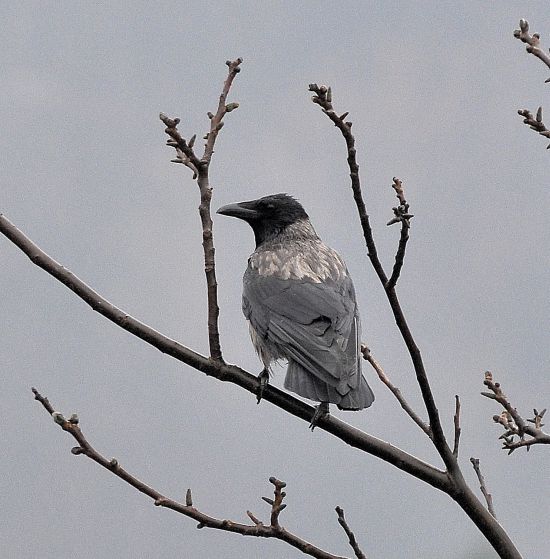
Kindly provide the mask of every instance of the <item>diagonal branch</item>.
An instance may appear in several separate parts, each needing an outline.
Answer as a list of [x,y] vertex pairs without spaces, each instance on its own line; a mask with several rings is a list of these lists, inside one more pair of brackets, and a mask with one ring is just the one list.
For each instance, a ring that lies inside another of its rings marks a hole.
[[351,132],[352,123],[345,120],[349,112],[338,116],[333,107],[331,87],[310,84],[308,89],[314,93],[313,102],[319,105],[327,116],[341,132],[345,140],[347,148],[352,190],[359,214],[365,240],[367,245],[369,258],[383,286],[395,318],[397,324],[412,360],[417,379],[428,414],[434,443],[449,472],[458,471],[457,461],[447,443],[440,420],[438,410],[429,383],[419,348],[415,342],[400,305],[394,286],[390,285],[389,281],[378,257],[372,231],[361,190],[359,174],[359,167],[356,161],[356,155],[355,140]]
[[349,543],[352,548],[357,559],[367,559],[365,555],[360,548],[356,540],[355,536],[353,532],[349,527],[345,518],[344,511],[341,507],[337,506],[335,510],[338,516],[338,521],[344,530],[348,537]]
[[484,477],[481,472],[479,459],[472,457],[471,456],[470,461],[471,462],[480,484],[480,489],[485,499],[487,504],[487,508],[491,515],[496,519],[496,515],[494,509],[492,497],[487,488]]
[[[28,256],[31,261],[65,285],[93,309],[122,328],[164,353],[218,380],[235,384],[248,391],[256,398],[260,382],[256,376],[236,366],[214,361],[180,344],[127,314],[102,297],[71,272],[51,258],[27,237],[4,216],[0,213],[0,231]],[[442,491],[450,493],[454,487],[444,472],[388,443],[359,430],[332,416],[319,420],[318,428],[324,430],[349,445],[379,458]],[[287,393],[268,384],[262,398],[293,415],[309,423],[316,409]]]
[[398,388],[392,384],[382,367],[373,356],[370,350],[366,345],[361,345],[361,352],[364,359],[367,360],[376,372],[380,380],[388,387],[400,404],[403,409],[409,416],[424,432],[431,440],[433,436],[430,427],[420,418],[408,403]]
[[242,58],[231,61],[227,61],[228,75],[224,83],[216,114],[208,113],[210,121],[210,131],[205,135],[206,142],[203,155],[200,160],[194,151],[195,135],[187,142],[181,135],[177,127],[180,122],[179,118],[170,118],[163,113],[158,116],[166,126],[165,132],[170,138],[167,142],[168,146],[175,147],[177,157],[172,162],[181,163],[193,170],[193,179],[197,180],[201,200],[199,208],[202,230],[205,273],[207,286],[208,325],[210,356],[213,360],[223,361],[220,343],[218,321],[219,311],[215,265],[215,252],[213,238],[213,225],[211,217],[211,207],[212,189],[209,182],[209,168],[212,157],[217,136],[224,124],[223,119],[225,115],[238,107],[238,103],[225,104],[234,79],[239,72]]
[[[278,503],[275,523],[273,520],[273,511],[271,525],[267,526],[260,522],[251,513],[247,514],[253,521],[254,525],[248,525],[228,520],[217,519],[202,512],[193,505],[191,490],[187,489],[185,504],[178,502],[163,495],[159,492],[122,468],[116,459],[108,459],[99,453],[88,441],[80,429],[78,417],[74,413],[68,420],[60,412],[55,412],[48,399],[33,388],[35,399],[40,402],[58,425],[78,442],[78,446],[71,448],[72,455],[84,455],[100,465],[142,493],[153,499],[155,506],[167,508],[198,521],[197,528],[211,528],[249,536],[279,539],[298,549],[303,553],[319,559],[346,559],[322,550],[279,525],[277,517],[286,505]],[[276,486],[276,500],[278,484],[284,488],[285,483],[270,477],[270,482]],[[279,497],[282,502],[281,492],[279,488]]]
[[347,148],[352,190],[358,210],[370,260],[383,286],[397,325],[410,355],[428,415],[433,444],[446,465],[446,474],[452,487],[449,494],[479,528],[502,559],[521,559],[521,556],[508,535],[484,507],[466,483],[457,460],[447,442],[419,349],[410,330],[399,302],[394,286],[388,286],[388,279],[378,258],[371,228],[361,191],[358,166],[356,158],[355,140],[351,132],[351,122],[345,120],[348,114],[347,112],[339,116],[333,109],[331,88],[310,83],[309,90],[314,92],[313,102],[319,105],[327,116],[340,130],[345,140]]

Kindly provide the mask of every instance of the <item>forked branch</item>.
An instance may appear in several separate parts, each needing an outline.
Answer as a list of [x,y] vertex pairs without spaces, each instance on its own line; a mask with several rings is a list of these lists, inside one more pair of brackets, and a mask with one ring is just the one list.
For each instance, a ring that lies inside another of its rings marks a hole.
[[[440,419],[439,414],[428,379],[420,351],[409,328],[396,293],[395,286],[401,265],[396,257],[397,270],[394,266],[395,277],[393,282],[389,281],[378,257],[372,231],[365,204],[362,195],[359,174],[359,168],[356,158],[355,140],[351,132],[352,123],[347,119],[348,112],[338,115],[332,106],[332,92],[330,87],[310,83],[309,90],[314,92],[313,100],[341,132],[346,143],[352,190],[357,207],[370,260],[383,286],[396,322],[411,358],[429,419],[429,427],[433,443],[446,466],[446,473],[453,487],[450,494],[480,529],[502,559],[520,559],[520,555],[510,538],[473,493],[465,481],[457,460],[458,448],[458,438],[455,430],[455,443],[453,451],[448,445]],[[401,250],[404,256],[407,230],[402,235],[398,257]],[[396,182],[396,191],[400,198],[400,184]],[[407,219],[404,214],[402,224]]]
[[166,144],[176,150],[176,158],[171,161],[182,164],[191,169],[199,187],[201,203],[199,207],[202,229],[204,260],[204,266],[207,284],[208,330],[210,357],[217,361],[223,361],[220,342],[218,321],[219,313],[213,232],[213,225],[211,217],[211,207],[212,189],[209,182],[209,169],[217,136],[224,124],[223,116],[239,107],[238,103],[225,104],[234,79],[239,72],[242,58],[231,61],[227,61],[228,73],[220,95],[216,113],[207,113],[210,120],[210,129],[204,137],[206,141],[202,157],[198,157],[194,150],[196,134],[188,142],[182,137],[177,127],[180,122],[180,118],[171,118],[161,112],[159,117],[166,126],[165,132],[170,137]]
[[488,387],[491,392],[482,392],[481,394],[486,397],[497,401],[504,409],[500,415],[492,416],[495,423],[501,424],[506,431],[499,437],[503,442],[503,449],[508,451],[508,455],[520,448],[525,447],[528,451],[531,446],[538,444],[550,444],[550,434],[545,433],[542,429],[544,425],[542,421],[547,409],[540,410],[533,409],[533,418],[524,419],[512,405],[502,390],[500,383],[494,382],[492,373],[488,370],[485,374],[484,385]]
[[[332,103],[332,91],[330,87],[310,84],[308,89],[314,93],[312,101],[320,106],[322,110],[341,132],[345,140],[348,153],[348,164],[350,171],[351,185],[368,251],[369,258],[383,286],[394,315],[395,320],[411,357],[418,382],[427,411],[434,443],[448,470],[452,471],[457,469],[457,461],[447,443],[434,399],[419,349],[415,342],[400,305],[395,289],[395,283],[391,284],[378,257],[372,230],[365,203],[362,194],[359,173],[359,168],[356,158],[355,139],[351,131],[352,123],[346,119],[349,113],[346,112],[339,116],[334,109]],[[400,195],[399,188],[401,183],[394,182],[398,198]],[[403,255],[407,239],[402,237],[402,249]],[[400,271],[400,264],[397,264],[395,282]]]

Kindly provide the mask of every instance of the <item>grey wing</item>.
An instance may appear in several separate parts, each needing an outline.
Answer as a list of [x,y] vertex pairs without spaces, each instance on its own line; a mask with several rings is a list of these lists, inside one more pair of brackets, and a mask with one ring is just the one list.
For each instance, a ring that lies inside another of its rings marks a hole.
[[352,386],[356,386],[360,379],[361,364],[359,359],[360,325],[353,285],[349,275],[339,282],[331,281],[320,283],[303,280],[280,279],[272,276],[261,276],[254,270],[248,269],[244,277],[243,312],[258,335],[268,342],[276,345],[282,355],[297,362],[310,373],[333,387],[341,386],[344,393]]

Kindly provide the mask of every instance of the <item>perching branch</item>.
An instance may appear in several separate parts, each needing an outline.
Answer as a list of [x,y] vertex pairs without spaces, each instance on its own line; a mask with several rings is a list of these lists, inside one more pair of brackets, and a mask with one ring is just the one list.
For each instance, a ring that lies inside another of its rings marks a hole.
[[472,457],[471,456],[470,461],[478,478],[480,485],[480,489],[486,501],[488,510],[496,520],[496,515],[494,509],[492,497],[487,488],[484,477],[481,472],[479,459]]
[[[540,36],[537,32],[532,35],[529,34],[529,24],[525,19],[521,19],[519,23],[520,28],[513,31],[514,36],[526,44],[526,51],[532,54],[538,58],[550,69],[550,57],[544,50],[540,48]],[[545,81],[550,83],[550,78]]]
[[[93,309],[125,330],[136,336],[162,352],[200,371],[221,381],[233,383],[248,391],[256,398],[260,382],[257,377],[237,366],[215,361],[204,356],[167,337],[121,310],[100,295],[64,267],[51,258],[27,237],[4,216],[0,213],[0,231],[28,256],[32,262],[43,269],[70,289]],[[318,428],[325,430],[349,445],[369,453],[389,463],[436,488],[448,493],[452,490],[452,485],[444,472],[388,443],[361,431],[332,416],[327,416],[319,420]],[[269,384],[265,389],[262,399],[309,423],[315,410],[312,406]]]
[[217,519],[202,512],[194,506],[191,492],[188,488],[184,504],[167,497],[131,474],[121,467],[117,459],[113,458],[109,460],[98,452],[87,440],[79,426],[79,419],[75,413],[68,420],[60,413],[55,411],[48,399],[32,388],[35,398],[53,418],[58,425],[78,442],[78,446],[71,448],[72,455],[85,455],[142,493],[153,499],[155,506],[167,508],[198,521],[197,528],[211,528],[249,536],[279,539],[306,554],[319,559],[346,559],[324,551],[282,527],[278,521],[279,514],[287,506],[281,502],[285,495],[281,490],[286,484],[272,477],[268,480],[275,486],[275,500],[262,498],[272,505],[271,520],[271,525],[264,525],[252,513],[246,512],[253,522],[252,526],[228,520]]
[[504,409],[500,415],[493,416],[493,420],[504,427],[505,433],[499,437],[503,442],[503,449],[508,451],[508,454],[521,447],[526,447],[528,451],[530,447],[536,444],[550,444],[550,434],[545,433],[542,429],[544,425],[542,422],[546,409],[539,412],[536,408],[533,411],[535,417],[525,420],[511,404],[501,388],[500,384],[493,381],[493,374],[488,370],[485,374],[484,384],[492,391],[480,393],[486,397],[497,401]]
[[209,168],[212,157],[217,136],[224,124],[224,115],[239,107],[238,103],[225,103],[235,76],[240,72],[241,57],[233,61],[227,61],[228,75],[224,83],[217,110],[215,114],[207,113],[210,120],[210,131],[203,137],[206,141],[203,156],[199,159],[194,151],[195,135],[187,142],[180,134],[177,126],[180,122],[179,118],[171,119],[161,112],[159,116],[166,126],[165,131],[170,138],[166,144],[176,149],[176,157],[172,162],[183,164],[193,171],[193,179],[196,179],[199,187],[201,202],[199,207],[202,229],[205,272],[207,284],[208,326],[210,357],[217,361],[223,361],[220,343],[218,322],[219,312],[215,266],[215,254],[213,238],[213,226],[210,209],[212,192],[209,182]]

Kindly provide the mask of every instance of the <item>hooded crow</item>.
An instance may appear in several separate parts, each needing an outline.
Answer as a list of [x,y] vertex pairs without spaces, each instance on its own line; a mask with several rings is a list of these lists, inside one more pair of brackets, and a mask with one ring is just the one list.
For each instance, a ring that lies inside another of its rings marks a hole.
[[242,310],[248,322],[253,345],[265,367],[260,374],[259,402],[268,380],[271,363],[280,359],[289,361],[284,387],[306,398],[320,403],[312,419],[312,429],[322,415],[328,414],[330,402],[345,410],[358,410],[371,406],[374,396],[361,371],[360,345],[361,341],[361,328],[354,287],[344,262],[337,252],[325,245],[317,235],[302,205],[288,194],[275,194],[251,201],[242,202],[221,207],[217,213],[242,219],[252,227],[257,247],[250,257],[243,281]]

